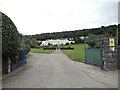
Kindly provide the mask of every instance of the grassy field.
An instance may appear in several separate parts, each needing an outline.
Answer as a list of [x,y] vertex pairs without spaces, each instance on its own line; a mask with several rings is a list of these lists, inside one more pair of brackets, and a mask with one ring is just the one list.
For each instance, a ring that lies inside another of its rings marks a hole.
[[85,59],[85,45],[87,44],[74,44],[76,45],[72,45],[70,46],[74,48],[74,50],[62,50],[62,52],[69,56],[72,60],[83,62]]
[[53,53],[54,50],[43,50],[43,48],[31,48],[31,51],[29,52],[34,53],[41,53],[48,54]]

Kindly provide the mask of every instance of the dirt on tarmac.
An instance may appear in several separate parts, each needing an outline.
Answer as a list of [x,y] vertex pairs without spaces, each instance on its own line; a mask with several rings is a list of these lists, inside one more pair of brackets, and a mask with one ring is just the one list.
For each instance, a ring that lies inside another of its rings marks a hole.
[[3,80],[3,88],[118,88],[118,71],[104,71],[97,67],[96,67],[82,63],[73,61],[71,60],[64,54],[59,50],[57,50],[52,54],[46,54],[32,53],[28,54],[27,59],[27,64],[19,70],[18,69],[15,73],[8,77],[4,79]]

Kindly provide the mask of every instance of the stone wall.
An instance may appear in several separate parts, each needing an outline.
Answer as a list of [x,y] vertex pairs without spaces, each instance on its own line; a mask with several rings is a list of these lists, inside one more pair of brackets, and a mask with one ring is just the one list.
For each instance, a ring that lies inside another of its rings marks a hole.
[[117,57],[117,61],[118,65],[117,63],[119,70],[120,68],[120,46],[118,48]]
[[117,53],[112,53],[114,54],[110,53],[107,53],[105,57],[106,57],[105,61],[104,62],[105,69],[111,70],[115,70],[117,67]]

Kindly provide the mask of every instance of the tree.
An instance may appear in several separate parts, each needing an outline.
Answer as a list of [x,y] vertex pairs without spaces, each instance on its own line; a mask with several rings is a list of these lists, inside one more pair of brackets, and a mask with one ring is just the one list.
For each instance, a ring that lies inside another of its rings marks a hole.
[[63,38],[61,39],[70,38],[74,38],[74,39],[76,43],[80,43],[80,40],[82,42],[79,38],[79,37],[84,36],[85,37],[90,35],[88,34],[99,35],[103,35],[107,37],[109,36],[114,37],[116,36],[116,31],[117,25],[111,25],[107,26],[102,26],[99,28],[95,28],[85,29],[79,30],[69,31],[57,32],[49,33],[45,33],[33,35],[32,36],[38,40],[45,41],[43,40],[52,39],[59,39]]
[[120,23],[118,26],[118,44],[120,47]]
[[84,40],[89,43],[87,44],[91,47],[100,47],[100,42],[104,37],[104,35],[96,35],[90,34],[87,39]]
[[68,41],[65,45],[69,46],[67,45],[69,45]]
[[3,66],[2,64],[3,68],[2,69],[3,73],[8,73],[8,60],[9,58],[12,62],[16,62],[17,61],[19,57],[19,53],[20,43],[21,42],[20,39],[20,35],[18,31],[17,30],[16,26],[15,25],[10,18],[6,15],[2,13],[1,12],[0,14],[2,14],[2,60]]
[[88,42],[88,45],[93,48],[94,46],[95,48],[96,43],[94,42]]
[[21,40],[21,47],[24,47],[26,50],[26,54],[31,50],[30,41],[30,37],[25,37],[24,35],[20,34]]
[[52,44],[48,43],[48,47],[49,46]]
[[36,39],[34,38],[33,37],[30,41],[30,44],[32,48],[38,47],[38,44]]

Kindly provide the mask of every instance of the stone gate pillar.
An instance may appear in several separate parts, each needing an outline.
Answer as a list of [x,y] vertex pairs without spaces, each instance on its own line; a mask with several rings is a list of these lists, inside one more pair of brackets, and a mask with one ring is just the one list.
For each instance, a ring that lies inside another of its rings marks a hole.
[[120,46],[118,46],[117,51],[117,68],[120,69]]
[[[117,52],[116,51],[112,52],[110,51],[109,40],[110,39],[105,39],[104,42],[104,48],[103,49],[104,53],[103,57],[104,55],[104,69],[109,70],[115,70],[117,67]],[[115,41],[116,43],[116,40]],[[116,50],[116,47],[115,48]]]

